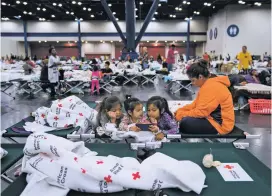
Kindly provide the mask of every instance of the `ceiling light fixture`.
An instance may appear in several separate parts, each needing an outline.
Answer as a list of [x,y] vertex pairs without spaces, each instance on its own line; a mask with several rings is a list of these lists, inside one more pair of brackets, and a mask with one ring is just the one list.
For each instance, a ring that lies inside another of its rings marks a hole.
[[152,19],[153,21],[157,19],[153,17]]
[[196,42],[196,40],[193,41]]
[[76,19],[75,17],[75,21],[78,21],[77,17]]
[[147,42],[149,42],[148,40]]
[[6,6],[6,3],[4,2],[0,3],[5,6]]
[[61,2],[60,4],[58,4],[59,7],[63,7],[62,6]]
[[101,44],[103,41],[104,40],[100,40]]
[[139,9],[135,8],[135,12],[136,11]]
[[69,14],[69,11],[66,11],[66,14]]
[[186,40],[182,41],[185,42],[185,41]]
[[116,17],[116,21],[119,21],[118,17],[117,19]]
[[56,6],[58,4],[54,3],[53,2],[53,6]]
[[47,40],[46,40],[43,42],[47,42]]
[[32,15],[32,12],[27,13],[30,15]]
[[83,21],[83,18],[80,18],[80,21]]
[[113,15],[117,14],[115,13],[117,12],[113,12]]
[[88,11],[91,11],[91,8],[88,8]]
[[22,13],[27,14],[27,12],[25,11]]
[[94,15],[91,15],[92,18],[94,18]]
[[109,41],[112,43],[114,41]]
[[88,8],[84,7],[83,6],[83,10],[86,10]]
[[183,4],[186,4],[187,2],[188,1],[183,1]]
[[77,43],[77,41],[74,42]]
[[182,11],[182,8],[177,9],[180,11]]
[[190,2],[187,2],[187,5],[190,5]]
[[76,4],[76,1],[72,1],[72,4]]
[[135,15],[136,18],[138,18],[138,15]]
[[37,7],[37,10],[40,10],[40,7]]
[[88,42],[89,41],[84,42],[87,44]]
[[159,12],[155,12],[155,15],[159,14],[157,13]]
[[46,11],[46,8],[41,9],[44,11]]
[[166,40],[165,43],[167,42]]
[[38,42],[41,43],[41,41]]
[[205,2],[204,5],[207,6],[207,2]]
[[192,20],[192,17],[190,17],[190,20]]
[[82,3],[80,2],[78,2],[78,5],[82,5]]
[[240,0],[240,1],[237,2],[240,4],[245,4],[245,2]]
[[178,10],[180,8],[176,7],[175,6],[175,10]]
[[74,15],[74,12],[69,13],[72,15]]
[[161,5],[162,4],[158,4],[159,8]]
[[211,3],[207,3],[208,8],[210,5],[211,7]]
[[190,18],[186,17],[185,20],[188,21],[189,19]]
[[140,2],[140,5],[143,5],[143,2]]
[[59,41],[57,41],[55,42],[59,43]]
[[255,2],[254,5],[259,6],[263,5],[262,4],[258,2]]
[[51,15],[52,18],[55,18],[55,15]]
[[42,21],[42,18],[39,18],[39,21]]
[[108,4],[109,7],[113,6],[111,5],[113,4]]
[[20,4],[20,1],[16,1],[17,4]]
[[173,17],[173,15],[170,15],[170,17]]
[[215,6],[213,6],[213,9],[215,9]]
[[173,18],[176,18],[176,15],[173,15]]

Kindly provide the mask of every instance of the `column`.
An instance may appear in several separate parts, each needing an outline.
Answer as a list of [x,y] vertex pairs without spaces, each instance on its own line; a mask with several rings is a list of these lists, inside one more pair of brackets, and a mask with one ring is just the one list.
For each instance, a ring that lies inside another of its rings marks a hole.
[[27,22],[25,21],[23,21],[24,35],[24,43],[25,53],[25,57],[28,57],[29,53],[28,55],[28,49],[27,34]]
[[190,52],[190,19],[188,19],[187,24],[187,35],[186,50],[186,54],[187,62],[189,60]]
[[81,51],[82,46],[81,35],[80,20],[76,21],[78,22],[78,57],[80,60],[82,56],[80,55],[82,54]]

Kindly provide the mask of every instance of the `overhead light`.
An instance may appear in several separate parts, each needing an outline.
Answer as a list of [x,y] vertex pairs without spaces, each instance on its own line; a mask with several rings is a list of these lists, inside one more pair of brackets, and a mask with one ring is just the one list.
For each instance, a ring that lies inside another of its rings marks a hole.
[[55,15],[51,15],[52,18],[55,18]]
[[41,41],[38,42],[41,43]]
[[83,10],[86,10],[86,7],[83,7]]
[[190,18],[186,17],[185,20],[188,21],[189,19]]
[[46,40],[43,42],[47,42],[47,40]]
[[211,6],[211,3],[207,3],[207,6]]
[[196,40],[193,41],[196,42]]
[[262,4],[258,2],[255,2],[254,5],[259,6],[263,5]]
[[69,14],[69,11],[66,11],[66,14]]
[[78,21],[77,17],[76,19],[75,17],[75,21]]
[[82,3],[80,2],[78,2],[78,5],[82,5]]
[[44,11],[46,11],[46,8],[41,9]]
[[83,18],[80,18],[80,21],[83,21]]
[[105,41],[102,42],[105,43]]
[[62,6],[61,2],[60,4],[58,4],[59,7],[63,7]]
[[108,4],[109,7],[113,6],[111,5],[113,4]]
[[94,15],[91,15],[92,18],[94,18]]
[[139,9],[135,8],[135,12],[136,11]]
[[77,43],[77,41],[74,42]]
[[185,42],[185,40],[182,41]]
[[116,18],[117,21],[120,19]]
[[174,41],[177,42],[177,40]]
[[84,40],[81,41],[84,42]]
[[120,43],[122,40],[119,40]]
[[88,11],[91,11],[91,8],[88,8]]
[[10,4],[7,5],[10,6]]
[[159,12],[155,12],[155,15],[159,14],[157,13]]
[[153,21],[157,19],[153,17],[152,19]]
[[176,7],[175,6],[175,10],[178,10],[180,8]]
[[9,20],[9,18],[5,17],[0,18],[5,21]]
[[20,4],[20,1],[16,1],[17,4]]
[[136,18],[138,18],[138,15],[135,15]]
[[143,5],[143,2],[140,2],[140,5]]
[[162,4],[158,4],[159,8],[161,5]]
[[112,43],[114,41],[109,41]]
[[100,40],[101,44],[103,41],[104,40]]
[[190,20],[192,20],[192,17],[190,17]]
[[147,42],[149,42],[148,40]]
[[27,13],[30,15],[32,15],[32,12]]
[[40,7],[37,7],[37,10],[40,10]]
[[173,18],[176,18],[176,15],[173,15]]
[[186,4],[187,2],[188,1],[183,1],[183,4]]
[[72,4],[76,4],[76,1],[72,1]]
[[84,42],[87,44],[88,42],[89,41]]
[[187,5],[190,5],[190,2],[187,2]]
[[182,8],[177,9],[180,11],[182,11]]
[[39,18],[39,21],[42,21],[42,18]]
[[204,4],[206,7],[207,3],[207,2],[205,2]]
[[215,9],[215,6],[213,6],[213,9]]
[[173,15],[170,15],[170,17],[173,17]]
[[69,13],[72,15],[74,15],[74,12]]
[[54,3],[53,2],[53,6],[56,6],[58,4]]
[[113,15],[117,14],[115,13],[117,12],[113,12]]
[[240,4],[245,4],[245,2],[240,0],[240,1],[237,2]]
[[57,41],[55,42],[59,43],[59,41]]
[[167,42],[166,40],[165,43]]
[[6,3],[4,2],[0,3],[5,6],[6,6]]

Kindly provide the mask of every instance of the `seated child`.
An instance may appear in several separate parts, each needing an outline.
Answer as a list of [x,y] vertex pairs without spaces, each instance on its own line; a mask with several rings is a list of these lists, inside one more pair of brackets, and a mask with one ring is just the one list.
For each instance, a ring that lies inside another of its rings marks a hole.
[[152,96],[147,102],[148,117],[152,123],[157,124],[155,125],[151,125],[149,129],[151,131],[155,133],[157,133],[156,136],[156,140],[162,140],[166,134],[176,134],[178,131],[178,127],[177,123],[174,118],[173,115],[169,109],[168,104],[166,99],[159,96]]
[[124,102],[124,106],[127,113],[122,119],[120,124],[119,127],[120,131],[133,131],[137,132],[141,130],[141,129],[134,124],[138,123],[149,123],[146,117],[144,116],[143,111],[143,105],[138,98],[129,98]]
[[112,97],[107,97],[103,99],[100,106],[97,117],[97,121],[99,124],[99,126],[105,127],[107,123],[111,123],[115,125],[115,127],[119,127],[119,125],[123,116],[122,111],[122,106],[121,102],[118,97],[114,96],[110,96]]
[[103,75],[103,79],[105,82],[109,82],[111,80],[111,76],[113,73],[112,69],[110,67],[110,63],[111,62],[107,61],[105,63],[105,69],[102,71]]

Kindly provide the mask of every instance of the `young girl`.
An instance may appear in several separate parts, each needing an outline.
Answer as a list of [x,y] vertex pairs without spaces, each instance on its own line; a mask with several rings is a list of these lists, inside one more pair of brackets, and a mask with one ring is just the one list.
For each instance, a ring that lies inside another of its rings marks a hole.
[[122,106],[121,102],[118,97],[114,96],[110,96],[112,97],[105,97],[100,106],[99,111],[97,117],[97,121],[98,119],[99,126],[105,127],[106,124],[109,123],[115,124],[115,127],[119,127],[119,125],[123,116],[122,111]]
[[99,71],[97,66],[95,64],[93,67],[93,71],[91,75],[91,93],[93,96],[94,92],[94,88],[96,87],[97,93],[99,96],[100,92],[99,79],[101,79],[101,75]]
[[149,126],[149,130],[155,133],[157,133],[156,136],[156,140],[162,140],[166,134],[175,134],[179,131],[178,130],[177,122],[174,120],[173,115],[170,111],[168,105],[167,100],[159,96],[152,96],[147,102],[148,117],[153,125]]
[[139,123],[148,123],[147,118],[144,116],[143,111],[143,105],[138,98],[129,98],[124,102],[124,106],[127,113],[128,114],[123,117],[119,126],[120,131],[132,131],[139,132],[141,129],[134,124]]

